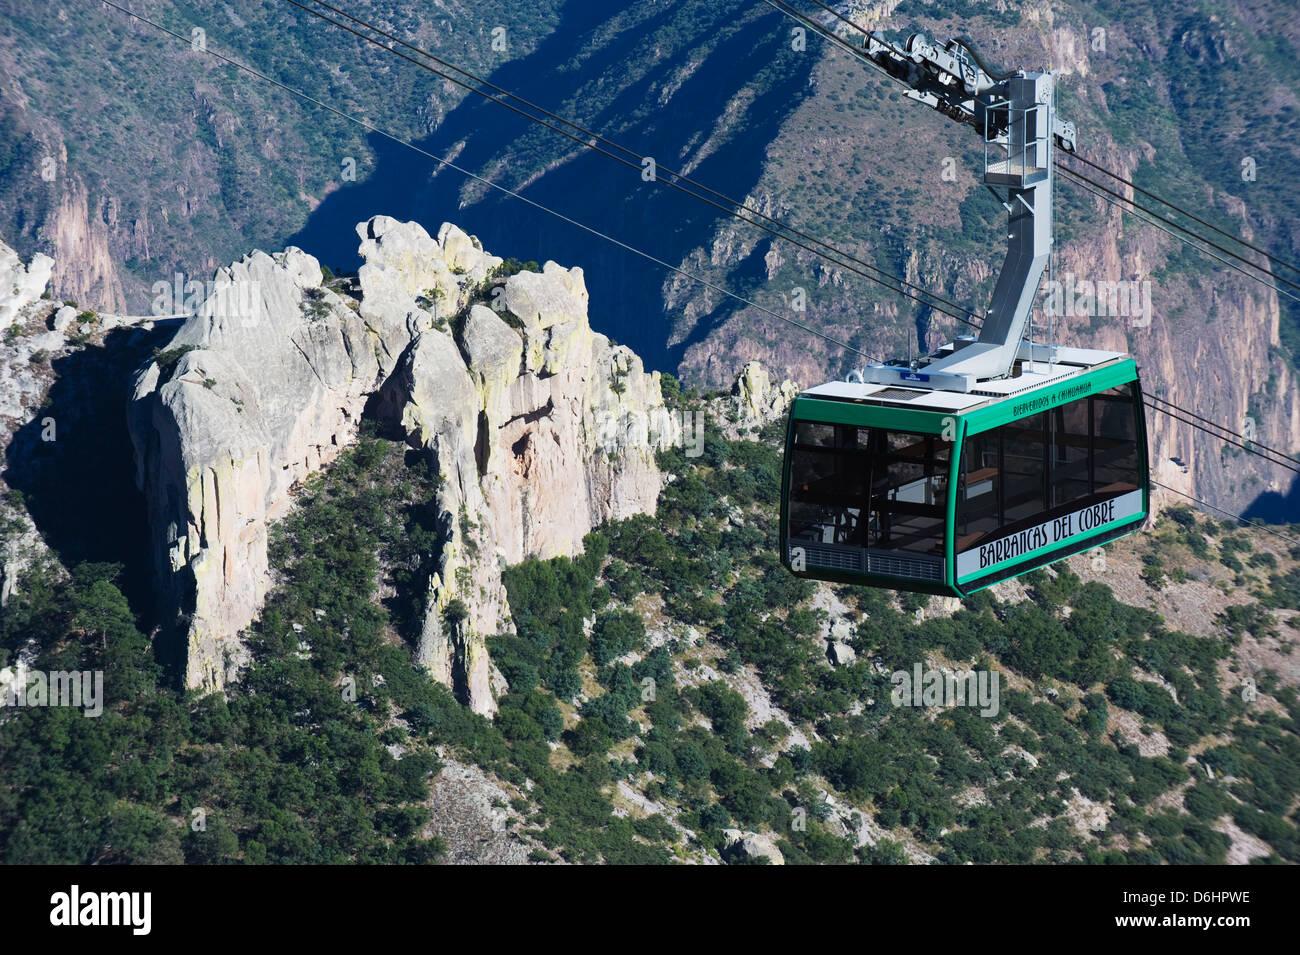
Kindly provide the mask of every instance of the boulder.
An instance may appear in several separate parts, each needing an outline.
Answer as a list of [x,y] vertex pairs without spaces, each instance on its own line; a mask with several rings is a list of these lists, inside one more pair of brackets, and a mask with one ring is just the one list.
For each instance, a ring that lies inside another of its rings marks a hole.
[[762,860],[771,865],[784,865],[784,858],[771,835],[745,832],[735,829],[725,829],[723,834],[726,845],[723,856],[728,862],[758,862]]
[[830,663],[837,667],[850,665],[856,662],[856,651],[848,644],[836,641],[828,641],[827,656]]

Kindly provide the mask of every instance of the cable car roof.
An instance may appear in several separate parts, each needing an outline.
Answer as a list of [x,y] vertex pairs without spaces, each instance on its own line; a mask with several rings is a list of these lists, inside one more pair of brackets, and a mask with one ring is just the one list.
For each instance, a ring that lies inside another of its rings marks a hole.
[[1058,384],[1067,379],[1126,360],[1127,355],[1109,351],[1061,346],[1056,349],[1056,360],[1052,362],[1022,362],[1018,377],[981,381],[977,390],[969,392],[950,391],[926,387],[923,369],[917,373],[917,383],[904,386],[863,382],[833,381],[805,390],[800,397],[899,407],[919,411],[960,413],[993,405],[1012,397],[1021,397],[1030,392]]

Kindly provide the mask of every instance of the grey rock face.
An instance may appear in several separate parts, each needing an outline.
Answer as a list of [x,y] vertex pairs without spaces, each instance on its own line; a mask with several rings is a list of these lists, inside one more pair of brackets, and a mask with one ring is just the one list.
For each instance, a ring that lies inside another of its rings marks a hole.
[[784,865],[784,858],[771,836],[734,829],[724,829],[723,834],[727,846],[723,856],[743,861],[754,862],[763,858],[770,865]]
[[432,579],[428,614],[418,652],[421,662],[462,690],[476,710],[491,706],[491,666],[482,643],[483,636],[512,628],[499,568],[529,558],[579,553],[584,535],[604,520],[653,510],[662,482],[653,458],[655,447],[647,433],[630,430],[611,443],[609,422],[647,414],[663,406],[657,374],[645,372],[638,357],[591,330],[586,314],[587,295],[581,271],[547,263],[541,273],[518,273],[492,299],[504,308],[501,314],[481,304],[471,307],[456,339],[436,329],[419,335],[395,378],[405,398],[400,417],[411,445],[424,449],[443,481],[438,503],[447,532],[438,573]]
[[766,369],[758,361],[750,361],[744,367],[735,381],[732,391],[736,417],[742,428],[753,428],[762,426],[783,417],[791,402],[799,390],[797,385],[788,380],[775,384]]
[[129,412],[139,483],[149,502],[161,616],[184,628],[188,642],[186,682],[190,687],[219,690],[237,671],[243,653],[238,635],[258,614],[268,587],[267,526],[289,507],[291,487],[325,465],[353,440],[367,399],[404,426],[411,445],[425,452],[443,480],[437,503],[445,540],[418,652],[419,660],[479,712],[494,711],[492,668],[483,639],[511,625],[500,568],[528,557],[576,553],[586,532],[601,521],[653,509],[661,486],[651,441],[641,432],[609,425],[662,407],[658,375],[645,372],[636,356],[590,330],[583,273],[547,263],[542,273],[520,273],[491,288],[490,274],[502,262],[451,224],[432,239],[419,225],[377,216],[357,228],[361,240],[360,303],[322,287],[320,264],[297,248],[273,256],[258,251],[216,274],[213,295],[179,330],[164,356],[138,371]]
[[829,662],[834,666],[838,667],[851,665],[856,662],[856,651],[846,643],[832,641],[828,642],[827,655]]
[[237,635],[257,613],[267,589],[267,525],[289,506],[289,488],[333,459],[352,440],[366,397],[383,377],[378,335],[335,294],[320,288],[322,275],[317,261],[296,248],[274,256],[257,252],[216,274],[214,295],[182,326],[169,346],[171,370],[152,362],[138,373],[129,411],[139,484],[149,503],[161,620],[184,616],[188,639],[186,683],[193,688],[220,689],[237,650]]
[[41,253],[35,254],[25,267],[16,252],[4,243],[0,241],[0,331],[6,330],[17,320],[21,311],[38,300],[46,288],[55,262],[48,256]]

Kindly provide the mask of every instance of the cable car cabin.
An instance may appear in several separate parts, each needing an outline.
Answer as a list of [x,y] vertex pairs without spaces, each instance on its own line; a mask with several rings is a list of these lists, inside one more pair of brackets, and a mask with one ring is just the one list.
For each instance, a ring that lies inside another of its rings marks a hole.
[[967,393],[836,381],[806,391],[795,399],[789,416],[782,488],[781,543],[784,564],[799,576],[895,589],[962,596],[1140,529],[1148,515],[1147,447],[1140,385],[1134,360],[1115,353],[1060,347],[1055,363],[1017,363],[1017,376],[979,383],[979,390]]

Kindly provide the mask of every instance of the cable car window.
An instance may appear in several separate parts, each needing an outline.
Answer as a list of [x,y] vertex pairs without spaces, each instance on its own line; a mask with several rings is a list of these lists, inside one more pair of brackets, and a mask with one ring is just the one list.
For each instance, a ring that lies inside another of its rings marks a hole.
[[1093,423],[1095,466],[1093,490],[1100,493],[1121,493],[1136,489],[1139,484],[1136,423],[1131,390],[1127,385],[1096,396],[1093,402]]
[[1051,505],[1056,507],[1086,498],[1092,493],[1092,471],[1090,464],[1091,402],[1087,397],[1051,410]]
[[959,490],[958,551],[965,549],[964,542],[976,540],[997,530],[1002,522],[1002,474],[1001,429],[996,429],[969,437],[964,445],[965,462]]
[[800,422],[796,426],[790,478],[791,496],[789,515],[792,536],[812,541],[847,545],[858,543],[862,530],[861,516],[867,477],[867,450],[859,445],[858,429],[850,426]]
[[826,544],[928,553],[942,553],[950,443],[933,435],[813,422],[796,422],[791,461],[788,518],[790,539]]
[[1004,522],[1017,522],[1031,518],[1045,511],[1045,497],[1044,466],[1046,450],[1046,412],[1039,413],[1002,427],[1003,438],[1002,469]]
[[987,536],[999,536],[1140,488],[1136,416],[1132,389],[1125,385],[968,437],[964,444],[957,508],[956,552],[965,551]]

